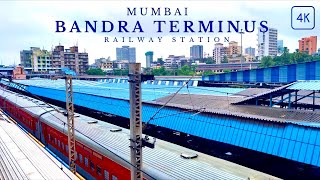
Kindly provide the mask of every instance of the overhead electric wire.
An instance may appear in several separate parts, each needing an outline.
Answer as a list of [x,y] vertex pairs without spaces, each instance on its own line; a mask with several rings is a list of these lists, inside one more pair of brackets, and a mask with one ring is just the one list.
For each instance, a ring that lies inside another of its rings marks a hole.
[[168,101],[163,104],[154,114],[154,115],[151,116],[148,121],[147,120],[143,128],[144,130],[148,124],[152,119],[153,121],[153,119],[161,110],[163,108],[176,96],[174,95],[177,95],[182,88],[185,87],[194,76],[195,74],[190,78],[189,79],[189,80],[182,85],[168,100]]

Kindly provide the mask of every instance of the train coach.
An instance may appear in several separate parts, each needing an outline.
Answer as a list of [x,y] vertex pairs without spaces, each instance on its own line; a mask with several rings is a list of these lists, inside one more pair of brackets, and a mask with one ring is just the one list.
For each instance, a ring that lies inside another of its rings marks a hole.
[[[88,179],[110,179],[114,180],[121,179],[130,179],[130,170],[131,166],[130,161],[129,134],[129,130],[125,129],[121,129],[121,131],[113,131],[120,127],[79,114],[75,114],[76,144],[76,159],[77,171],[83,176]],[[165,141],[157,140],[156,147],[153,149],[146,147],[143,150],[143,165],[142,170],[144,174],[144,179],[246,179],[250,178],[259,179],[276,179],[276,178],[260,172],[229,162],[188,149]],[[28,131],[38,139],[63,160],[68,163],[68,147],[67,124],[66,126],[67,117],[50,106],[43,102],[5,89],[0,89],[0,106],[20,124]],[[198,155],[192,159],[186,159],[181,157],[181,153],[186,154]],[[61,111],[65,110],[60,108]]]

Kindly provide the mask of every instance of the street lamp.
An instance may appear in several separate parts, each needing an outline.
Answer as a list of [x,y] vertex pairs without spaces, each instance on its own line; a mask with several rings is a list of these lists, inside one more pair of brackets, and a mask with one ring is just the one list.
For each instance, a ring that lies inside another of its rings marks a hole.
[[241,66],[241,70],[243,70],[243,60],[242,53],[243,49],[242,40],[242,36],[244,33],[242,28],[241,31],[242,32],[239,32],[241,36],[241,51],[240,60]]

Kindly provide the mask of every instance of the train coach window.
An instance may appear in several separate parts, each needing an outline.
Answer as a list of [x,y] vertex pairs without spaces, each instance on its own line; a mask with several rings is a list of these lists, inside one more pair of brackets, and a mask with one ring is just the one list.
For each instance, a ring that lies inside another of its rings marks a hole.
[[80,153],[79,156],[79,162],[82,163],[83,163],[82,159],[82,155]]
[[97,170],[96,171],[99,176],[103,175],[101,173],[101,167],[97,165]]
[[104,180],[109,180],[109,172],[106,170],[104,170]]
[[93,162],[91,160],[90,162],[90,169],[94,171],[95,167]]
[[60,147],[60,140],[58,140],[58,147]]
[[52,135],[48,134],[48,140],[51,141],[51,136]]
[[88,167],[88,158],[85,157],[85,166]]
[[112,175],[112,180],[117,180],[118,178],[114,175]]
[[67,147],[65,149],[68,154],[69,152],[68,145],[64,146]]
[[62,150],[64,150],[64,146],[65,147],[63,142],[61,142],[61,146]]
[[58,139],[54,138],[54,142],[57,146],[57,140]]

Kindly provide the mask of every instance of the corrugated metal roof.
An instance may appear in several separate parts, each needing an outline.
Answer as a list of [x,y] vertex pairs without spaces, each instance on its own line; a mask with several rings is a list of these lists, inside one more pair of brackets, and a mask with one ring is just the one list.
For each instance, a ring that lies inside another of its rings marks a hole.
[[[278,179],[276,178],[254,170],[226,161],[185,148],[174,144],[159,140],[157,140],[155,149],[145,148],[143,150],[143,161],[144,163],[143,170],[158,179],[246,179],[250,178],[257,179]],[[75,120],[75,128],[85,136],[81,136],[77,131],[77,140],[78,140],[85,144],[89,144],[102,153],[106,154],[107,153],[109,157],[113,157],[109,152],[91,141],[85,137],[90,137],[91,138],[111,151],[129,162],[130,161],[129,134],[129,130],[124,129],[120,132],[110,132],[110,129],[118,128],[120,127],[100,121],[96,124],[88,124],[87,122],[95,119],[82,115]],[[62,123],[67,121],[65,116],[53,110],[52,114],[44,114],[45,121],[52,126],[59,128],[63,132],[68,132],[62,128],[66,128]],[[19,105],[24,106],[31,106],[26,110],[41,111],[39,107],[33,107],[33,102],[27,99],[19,98]],[[180,157],[180,154],[185,152],[191,152],[199,154],[198,158],[192,159],[184,159]],[[9,96],[7,97],[15,103],[17,99],[16,95]],[[3,92],[4,96],[10,94]]]
[[73,174],[65,167],[61,170],[61,164],[39,145],[35,142],[13,123],[6,118],[2,112],[0,112],[0,168],[0,179],[79,179]]
[[234,103],[232,104],[236,104],[245,102],[256,98],[257,97],[268,95],[272,93],[274,93],[282,90],[285,89],[290,86],[294,84],[295,83],[291,83],[286,85],[285,85],[271,90],[262,92],[262,93],[255,94],[243,99],[241,99],[241,100]]
[[[197,110],[201,109],[202,112],[206,112],[210,113],[233,116],[259,120],[273,121],[283,123],[290,123],[299,124],[305,126],[320,127],[320,112],[310,111],[306,111],[291,109],[277,108],[273,108],[264,106],[246,105],[233,105],[232,103],[238,101],[243,98],[235,97],[226,97],[198,95],[182,95],[178,94],[166,105],[168,106],[180,108],[185,109],[193,109]],[[148,103],[162,105],[172,96],[168,96],[163,98],[157,99],[156,102],[150,102]]]
[[311,80],[307,81],[298,81],[293,84],[286,89],[297,90],[304,90],[319,91],[320,89],[320,80]]
[[[87,94],[91,94],[104,97],[110,97],[120,99],[129,99],[129,85],[127,82],[117,83],[101,82],[93,81],[77,80],[73,80],[73,92],[83,93]],[[174,94],[181,86],[165,85],[142,84],[142,99],[148,101],[167,96],[167,95]],[[195,94],[220,95],[232,94],[237,93],[245,89],[242,88],[232,88],[218,87],[214,88],[210,87],[197,87],[189,86],[182,88],[179,92],[180,94],[187,93]],[[61,79],[56,80],[40,79],[34,80],[14,80],[14,82],[28,86],[43,87],[43,88],[56,89],[65,91],[65,80]]]
[[12,71],[14,68],[15,67],[0,67],[0,71]]

